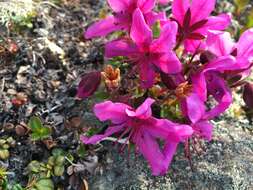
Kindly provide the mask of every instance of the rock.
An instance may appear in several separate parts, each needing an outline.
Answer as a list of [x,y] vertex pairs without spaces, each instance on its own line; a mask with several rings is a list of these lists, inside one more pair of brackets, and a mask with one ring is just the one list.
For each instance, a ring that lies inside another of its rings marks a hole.
[[[184,157],[183,148],[180,146],[178,152],[175,157],[168,174],[163,177],[156,177],[152,176],[147,164],[141,156],[139,156],[135,159],[133,154],[131,154],[130,161],[127,161],[127,155],[123,157],[119,155],[117,149],[114,149],[109,152],[113,155],[113,163],[107,164],[105,162],[106,168],[103,174],[98,174],[90,179],[89,183],[92,189],[101,190],[127,190],[131,189],[146,190],[159,190],[204,189],[235,190],[249,190],[253,188],[253,138],[249,131],[244,131],[242,128],[242,124],[237,120],[223,117],[221,120],[214,122],[215,130],[213,140],[205,143],[206,147],[206,152],[199,156],[194,154],[192,159],[194,171],[191,171],[188,162]],[[112,143],[105,144],[108,150],[112,148]]]

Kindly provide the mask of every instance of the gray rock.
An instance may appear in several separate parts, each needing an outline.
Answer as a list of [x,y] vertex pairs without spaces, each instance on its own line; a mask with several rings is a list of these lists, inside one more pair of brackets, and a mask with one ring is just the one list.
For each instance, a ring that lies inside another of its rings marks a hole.
[[247,128],[247,123],[234,120],[231,118],[222,118],[222,121],[213,122],[215,126],[213,141],[205,143],[206,151],[199,156],[195,154],[192,154],[193,172],[189,166],[188,160],[184,158],[183,147],[179,147],[178,153],[175,157],[168,174],[162,177],[156,177],[152,176],[146,162],[141,156],[136,157],[131,154],[128,162],[127,155],[123,156],[119,155],[117,149],[112,149],[110,143],[106,144],[104,143],[108,151],[111,150],[106,156],[114,161],[105,164],[103,174],[98,174],[89,181],[91,189],[98,190],[171,190],[192,189],[203,190],[207,189],[216,190],[249,190],[253,189],[253,137],[248,130],[243,130],[243,128]]

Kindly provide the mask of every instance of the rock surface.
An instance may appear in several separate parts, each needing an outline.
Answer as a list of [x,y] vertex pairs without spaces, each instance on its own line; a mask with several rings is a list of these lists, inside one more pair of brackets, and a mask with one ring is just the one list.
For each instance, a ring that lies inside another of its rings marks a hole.
[[[105,164],[103,175],[97,175],[90,180],[91,190],[169,190],[194,189],[203,190],[207,189],[216,190],[253,190],[253,137],[250,131],[248,130],[249,124],[246,120],[240,121],[227,117],[213,123],[216,125],[213,140],[205,143],[206,148],[206,152],[199,156],[194,154],[192,158],[193,166],[193,172],[190,167],[188,160],[185,159],[182,147],[179,148],[179,150],[172,163],[168,174],[164,177],[153,177],[151,174],[146,162],[143,158],[132,155],[129,161],[127,160],[127,156],[121,156],[117,153],[117,149],[114,149],[106,155],[107,164]],[[103,143],[106,144],[106,148],[110,147],[111,143]]]

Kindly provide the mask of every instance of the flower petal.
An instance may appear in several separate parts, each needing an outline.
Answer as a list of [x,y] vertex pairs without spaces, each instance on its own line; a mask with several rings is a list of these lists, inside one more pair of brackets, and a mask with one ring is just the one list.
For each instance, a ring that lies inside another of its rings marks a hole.
[[243,33],[240,38],[236,46],[237,46],[238,53],[238,57],[244,57],[248,59],[252,59],[253,57],[253,28],[252,28],[248,30]]
[[133,16],[133,20],[131,29],[130,34],[130,35],[132,39],[138,46],[142,46],[149,45],[152,39],[152,31],[146,23],[143,15],[141,11],[138,8],[134,11]]
[[149,26],[153,26],[151,25],[155,24],[156,21],[166,21],[166,19],[167,21],[166,14],[165,12],[161,12],[157,13],[152,11],[148,13],[147,13],[144,15],[145,17],[146,22]]
[[192,0],[191,7],[191,16],[192,14],[191,24],[193,24],[199,21],[207,18],[211,13],[214,9],[215,5],[215,0]]
[[130,41],[122,40],[113,40],[115,41],[108,42],[105,46],[105,57],[110,58],[118,56],[124,56],[128,57],[138,53],[138,49],[135,44],[131,43]]
[[85,33],[85,37],[86,39],[90,39],[95,37],[99,37],[108,35],[108,34],[118,30],[121,30],[122,26],[119,24],[116,25],[115,22],[115,18],[112,16],[110,16],[106,18],[97,22],[96,22],[89,27]]
[[130,106],[127,105],[122,103],[114,103],[110,101],[104,101],[106,102],[96,104],[93,109],[93,110],[95,114],[101,122],[102,121],[111,120],[113,124],[120,124],[126,121],[127,121],[128,117],[126,113],[125,112],[126,109],[130,109]]
[[166,164],[164,161],[165,158],[161,150],[160,151],[160,147],[155,138],[153,137],[148,133],[144,131],[138,138],[136,138],[134,142],[137,146],[139,151],[144,157],[148,162],[152,170],[152,174],[156,176],[159,175],[164,175],[166,172],[167,171]]
[[211,94],[218,103],[218,105],[217,105],[209,111],[207,112],[203,118],[208,119],[212,119],[217,116],[218,116],[222,113],[231,105],[232,101],[232,97],[231,92],[229,88],[226,84],[224,80],[215,73],[214,73],[210,72],[212,73],[207,73],[206,76],[208,79],[208,86],[207,84],[209,94]]
[[213,16],[208,17],[208,22],[202,27],[206,29],[206,31],[209,30],[225,30],[231,23],[231,16],[227,14],[219,14],[221,15]]
[[177,143],[184,140],[192,135],[193,131],[191,127],[192,126],[179,124],[166,119],[162,119],[150,118],[148,122],[150,123],[149,125],[145,125],[145,130],[147,131],[155,137],[161,139],[168,141],[175,142]]
[[153,65],[147,60],[143,60],[140,64],[139,62],[138,68],[141,81],[141,87],[145,89],[150,88],[153,86],[155,79],[155,73]]
[[199,121],[203,116],[205,112],[205,107],[204,103],[199,97],[196,93],[193,93],[185,99],[185,103],[186,113],[189,118],[193,124]]
[[164,161],[165,165],[166,164],[165,168],[166,166],[166,171],[170,165],[170,164],[177,149],[177,147],[178,143],[176,143],[168,141],[165,145],[163,153],[165,158]]
[[212,70],[215,70],[221,72],[227,71],[240,69],[240,68],[236,63],[236,59],[232,56],[222,56],[224,57],[220,57],[214,60],[207,64],[206,64],[204,68],[205,72]]
[[177,20],[181,25],[182,26],[184,18],[185,15],[187,11],[190,6],[189,0],[173,0],[172,9],[173,18]]
[[95,135],[91,137],[83,136],[80,137],[80,140],[85,144],[95,144],[107,137],[111,136],[113,134],[121,131],[125,125],[116,125],[118,126],[114,126],[108,127],[104,134]]
[[194,130],[197,130],[195,131],[201,135],[201,136],[205,138],[209,141],[212,139],[212,135],[213,125],[211,124],[207,121],[201,121],[199,122],[194,124],[193,126]]
[[221,56],[230,55],[233,49],[234,45],[234,43],[229,32],[214,31],[210,31],[209,30],[207,39],[206,41],[208,49],[211,52],[217,56]]
[[128,9],[128,1],[126,0],[107,0],[107,1],[109,5],[113,10],[113,11],[118,12],[124,11]]
[[137,6],[144,14],[150,12],[155,6],[155,2],[156,4],[155,0],[138,0],[137,2]]
[[167,51],[167,53],[166,54],[162,54],[159,59],[155,60],[155,58],[153,62],[159,69],[165,73],[170,74],[175,74],[179,73],[182,69],[182,65],[175,53],[172,51]]
[[176,22],[168,22],[167,24],[163,26],[161,33],[159,38],[153,41],[150,48],[152,52],[166,52],[174,47],[176,43],[176,39],[177,31],[178,28]]

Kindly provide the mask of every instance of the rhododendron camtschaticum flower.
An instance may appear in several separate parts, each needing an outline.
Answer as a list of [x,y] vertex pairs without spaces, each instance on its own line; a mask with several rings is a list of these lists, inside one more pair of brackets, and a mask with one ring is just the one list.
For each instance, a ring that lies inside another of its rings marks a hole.
[[[212,139],[213,124],[209,121],[225,112],[232,103],[232,88],[245,84],[245,79],[250,73],[253,62],[253,29],[249,29],[244,32],[236,44],[229,33],[224,31],[230,23],[230,14],[220,14],[216,16],[210,16],[215,6],[215,0],[108,0],[109,4],[115,13],[89,27],[85,38],[103,36],[118,30],[124,30],[119,39],[108,42],[105,46],[105,55],[113,66],[108,66],[109,70],[103,74],[104,84],[97,88],[100,83],[100,72],[90,75],[89,79],[95,77],[96,82],[83,79],[79,86],[78,95],[83,98],[90,97],[95,90],[105,91],[109,98],[115,102],[107,101],[94,105],[94,112],[100,121],[112,121],[110,125],[103,134],[98,134],[91,137],[84,135],[80,139],[86,144],[94,144],[103,140],[112,135],[124,140],[121,150],[125,148],[129,142],[135,144],[136,150],[144,156],[150,165],[154,175],[162,175],[166,173],[179,142],[184,142],[186,157],[190,159],[189,152],[197,150],[195,141],[203,138],[209,141]],[[166,19],[164,13],[156,13],[152,11],[156,3],[172,5],[172,12],[171,19]],[[245,85],[244,99],[247,105],[251,106],[252,85]],[[136,109],[130,106],[129,102],[133,105],[139,105],[139,100],[147,99]],[[155,98],[157,101],[153,108],[156,117],[152,116],[151,106]],[[123,98],[127,104],[122,103]]]
[[251,66],[253,59],[253,29],[249,29],[244,32],[237,43],[234,42],[230,34],[231,33],[226,32],[216,31],[209,31],[206,44],[207,42],[207,50],[214,54],[217,57],[225,56],[229,56],[230,55],[235,57],[236,61],[234,65],[227,65],[226,70],[235,71],[240,71],[236,73],[238,73],[242,75],[242,77],[247,77],[250,73]]
[[104,19],[99,21],[95,23],[89,27],[84,36],[88,39],[94,37],[105,36],[110,33],[115,31],[122,30],[128,31],[131,27],[132,23],[132,15],[136,8],[139,8],[144,15],[146,22],[150,25],[154,24],[156,20],[162,19],[162,20],[166,18],[164,13],[159,13],[159,14],[152,11],[155,5],[156,0],[107,0],[107,1],[109,5],[112,9],[114,11],[113,16],[109,16]]
[[[113,134],[117,133],[121,133],[119,138],[128,137],[125,138],[136,145],[136,150],[142,154],[146,158],[150,165],[152,170],[153,175],[161,175],[165,174],[176,150],[177,144],[182,141],[188,138],[192,133],[192,129],[190,126],[177,124],[165,119],[156,119],[152,114],[151,106],[155,101],[149,97],[143,104],[139,106],[136,110],[129,106],[125,104],[121,103],[115,103],[108,101],[95,105],[94,112],[98,118],[102,121],[110,120],[113,124],[101,135],[95,135],[89,138],[84,136],[81,137],[81,140],[86,144],[94,144]],[[158,139],[163,140],[164,144],[164,148],[160,148],[159,144]]]
[[156,67],[165,73],[174,74],[180,72],[182,66],[176,55],[173,51],[173,48],[176,42],[177,23],[173,22],[169,22],[164,26],[162,30],[159,38],[154,40],[152,38],[152,31],[146,23],[143,15],[140,9],[136,9],[133,15],[133,21],[131,29],[130,34],[132,40],[128,39],[121,39],[110,42],[106,44],[105,52],[105,56],[109,58],[117,56],[125,56],[129,58],[132,63],[136,64],[141,80],[143,88],[149,88],[153,86],[155,75]]
[[177,22],[179,27],[178,33],[179,43],[184,42],[184,46],[187,51],[193,52],[201,45],[201,40],[205,38],[207,34],[208,30],[223,30],[227,28],[230,23],[230,16],[226,14],[222,14],[217,16],[209,16],[214,9],[216,0],[173,0],[172,9],[173,14],[172,19]]

